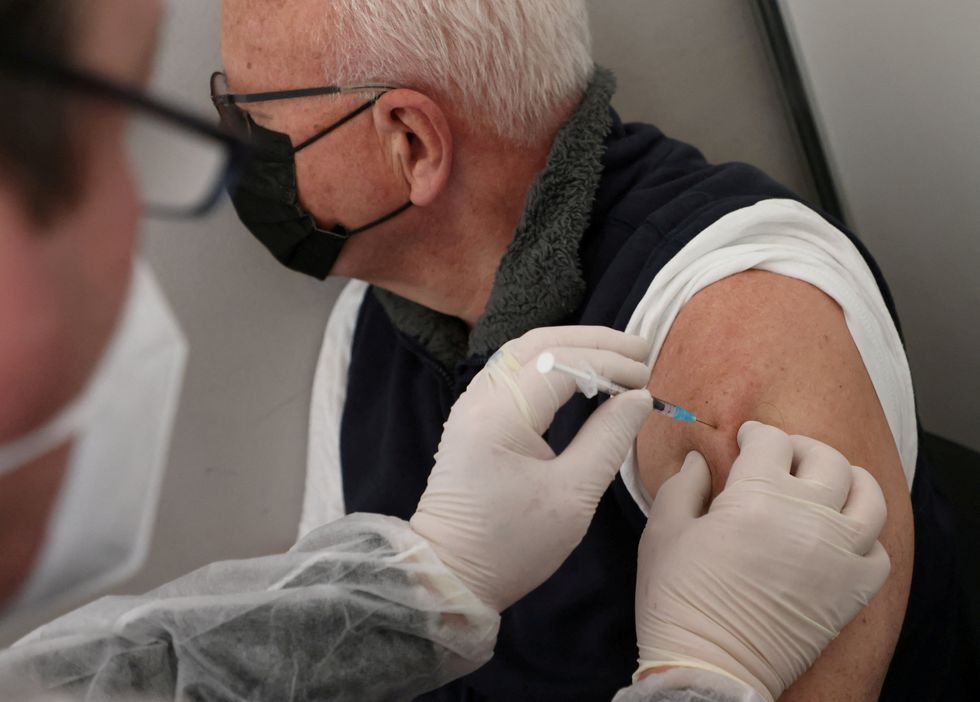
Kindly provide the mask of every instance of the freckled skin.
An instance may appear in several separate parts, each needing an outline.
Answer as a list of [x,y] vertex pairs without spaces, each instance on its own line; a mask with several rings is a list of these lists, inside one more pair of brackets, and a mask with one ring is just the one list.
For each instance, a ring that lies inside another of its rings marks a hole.
[[738,451],[735,435],[742,422],[753,419],[778,426],[789,433],[809,435],[838,449],[854,464],[868,469],[883,487],[889,515],[880,539],[891,557],[892,574],[881,592],[824,652],[814,665],[780,700],[876,700],[902,625],[911,577],[913,546],[912,519],[909,491],[898,453],[876,394],[837,304],[807,283],[761,271],[748,271],[710,285],[692,298],[675,321],[653,370],[649,387],[653,394],[683,405],[719,428],[681,424],[653,414],[637,440],[638,463],[644,487],[653,496],[665,480],[678,471],[687,452],[693,449],[704,454],[712,474],[712,498],[722,490]]

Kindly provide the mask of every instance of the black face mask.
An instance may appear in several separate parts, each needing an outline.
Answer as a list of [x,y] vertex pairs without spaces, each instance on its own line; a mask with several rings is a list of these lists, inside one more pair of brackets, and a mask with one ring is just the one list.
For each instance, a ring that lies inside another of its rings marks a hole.
[[395,210],[365,225],[350,230],[340,225],[330,230],[319,227],[314,217],[299,206],[296,177],[295,154],[372,106],[373,100],[295,148],[288,135],[263,128],[251,121],[249,127],[255,153],[237,181],[230,189],[231,198],[239,218],[254,236],[283,264],[289,268],[322,280],[326,278],[350,237],[375,227],[406,211],[413,203],[408,202]]

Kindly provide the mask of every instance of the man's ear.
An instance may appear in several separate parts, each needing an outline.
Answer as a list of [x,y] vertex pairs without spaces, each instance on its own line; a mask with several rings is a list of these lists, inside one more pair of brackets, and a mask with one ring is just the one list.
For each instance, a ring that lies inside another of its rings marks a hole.
[[445,188],[451,174],[453,158],[453,137],[446,114],[433,100],[418,92],[407,89],[396,89],[386,93],[379,99],[373,112],[376,129],[382,144],[387,149],[391,164],[405,179],[410,188],[410,198],[415,206],[426,206],[432,203]]

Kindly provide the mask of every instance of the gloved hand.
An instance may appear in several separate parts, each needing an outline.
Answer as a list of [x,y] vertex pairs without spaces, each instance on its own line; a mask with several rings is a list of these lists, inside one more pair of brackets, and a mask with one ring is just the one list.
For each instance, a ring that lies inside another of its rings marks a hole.
[[640,672],[662,666],[689,666],[725,673],[752,686],[772,701],[811,666],[821,652],[877,593],[891,571],[889,557],[877,539],[887,517],[883,493],[873,477],[825,444],[754,422],[746,422],[737,434],[741,453],[733,465],[725,488],[704,513],[710,490],[710,476],[704,459],[696,451],[689,454],[680,473],[663,484],[654,501],[640,545],[636,609]]
[[650,350],[646,340],[600,327],[563,327],[537,329],[501,347],[455,404],[447,421],[427,487],[409,525],[431,544],[438,556],[484,603],[501,612],[552,575],[584,537],[600,499],[615,476],[653,405],[647,390],[630,391],[607,401],[593,414],[565,451],[557,457],[542,436],[559,408],[575,393],[575,382],[562,374],[539,374],[534,364],[544,350],[553,353],[558,361],[577,367],[588,367],[626,387],[645,388],[650,370],[643,362]]

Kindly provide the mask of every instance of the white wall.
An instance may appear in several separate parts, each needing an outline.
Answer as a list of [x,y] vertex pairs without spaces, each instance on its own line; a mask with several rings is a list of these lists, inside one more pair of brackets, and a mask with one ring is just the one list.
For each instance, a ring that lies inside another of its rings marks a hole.
[[980,134],[980,4],[975,0],[946,0],[940,4],[912,0],[782,0],[784,8],[851,224],[869,245],[890,282],[904,326],[920,412],[927,429],[980,451]]

